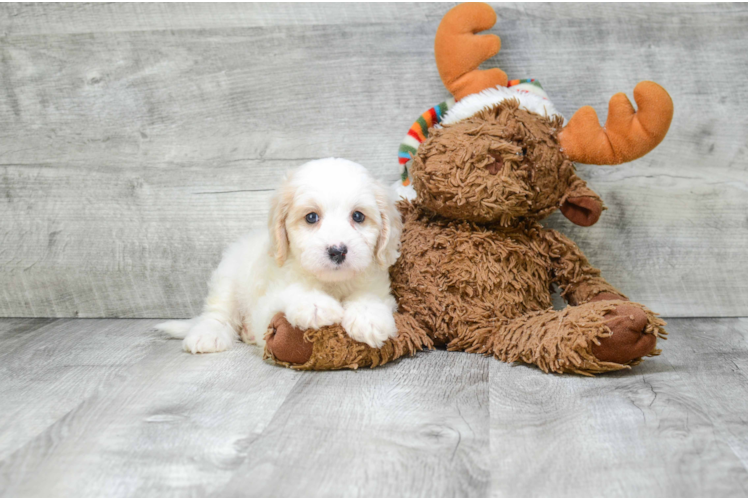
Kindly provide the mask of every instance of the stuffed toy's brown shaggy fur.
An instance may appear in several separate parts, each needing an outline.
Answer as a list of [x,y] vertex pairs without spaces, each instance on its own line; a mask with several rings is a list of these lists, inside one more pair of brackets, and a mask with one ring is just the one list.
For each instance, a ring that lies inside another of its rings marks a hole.
[[[645,137],[637,139],[638,130],[593,146],[571,142],[580,129],[564,127],[560,116],[541,116],[522,107],[518,99],[506,99],[455,123],[431,129],[413,159],[410,172],[417,198],[399,203],[404,220],[400,260],[391,268],[392,288],[400,306],[396,319],[400,335],[378,350],[351,340],[339,325],[305,332],[292,328],[282,316],[277,316],[267,337],[266,356],[292,368],[317,370],[377,366],[422,349],[445,345],[447,349],[491,355],[506,362],[519,361],[535,365],[548,372],[591,374],[621,369],[639,363],[642,357],[659,354],[656,338],[665,338],[664,322],[643,305],[632,302],[603,278],[571,240],[537,222],[559,208],[571,221],[584,226],[595,224],[603,209],[601,200],[576,174],[569,150],[581,150],[587,159],[630,159],[655,147],[667,130],[669,117],[663,131],[645,118],[673,112],[671,107],[657,110],[651,103],[670,102],[660,94],[660,87],[645,81],[639,114],[629,113],[629,123],[641,118]],[[459,15],[468,8],[490,16],[483,4],[464,4],[453,9],[443,22],[465,22]],[[553,311],[551,296],[555,284],[569,305],[562,311]],[[633,144],[628,151],[615,146],[628,140]],[[614,123],[608,133],[624,129]],[[617,114],[611,101],[611,117]],[[647,148],[636,142],[649,141]],[[464,18],[475,19],[475,11]]]

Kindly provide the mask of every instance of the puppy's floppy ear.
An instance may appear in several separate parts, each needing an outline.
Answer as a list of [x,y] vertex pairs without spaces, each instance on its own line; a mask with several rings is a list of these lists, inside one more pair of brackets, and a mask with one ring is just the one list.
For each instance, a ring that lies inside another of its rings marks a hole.
[[271,245],[270,248],[270,255],[275,258],[278,266],[282,266],[288,256],[289,244],[288,236],[286,228],[286,220],[293,202],[295,191],[290,181],[292,174],[287,174],[283,183],[274,195],[271,204],[268,227]]
[[380,266],[386,269],[395,263],[399,256],[400,238],[403,225],[401,215],[395,204],[395,192],[378,181],[374,181],[374,189],[377,206],[381,217],[381,224],[379,236],[376,247],[375,252],[376,259]]

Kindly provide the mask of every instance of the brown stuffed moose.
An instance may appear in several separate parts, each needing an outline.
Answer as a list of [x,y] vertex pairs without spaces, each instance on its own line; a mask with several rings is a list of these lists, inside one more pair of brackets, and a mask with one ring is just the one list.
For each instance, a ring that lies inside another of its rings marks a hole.
[[[328,369],[373,367],[423,349],[444,345],[447,349],[492,355],[506,362],[520,361],[535,365],[547,372],[591,374],[622,369],[640,362],[642,357],[659,354],[657,338],[665,338],[664,322],[642,305],[631,301],[604,279],[569,238],[538,223],[558,208],[573,223],[588,227],[597,221],[603,209],[601,199],[576,175],[574,161],[608,165],[631,161],[651,151],[665,137],[672,118],[673,103],[665,90],[653,82],[640,82],[634,90],[637,112],[623,93],[611,98],[606,126],[601,128],[594,110],[583,106],[566,124],[535,81],[509,81],[501,69],[477,70],[479,63],[499,52],[500,42],[498,36],[474,34],[492,27],[497,17],[490,5],[460,4],[445,15],[436,33],[435,54],[440,77],[455,98],[425,113],[409,132],[411,143],[400,150],[410,152],[402,180],[412,199],[399,202],[404,223],[400,258],[390,271],[393,292],[398,301],[398,336],[378,349],[351,340],[339,325],[304,332],[292,327],[281,314],[274,318],[267,336],[266,357],[298,369]],[[552,310],[552,285],[558,286],[568,306],[560,311]]]

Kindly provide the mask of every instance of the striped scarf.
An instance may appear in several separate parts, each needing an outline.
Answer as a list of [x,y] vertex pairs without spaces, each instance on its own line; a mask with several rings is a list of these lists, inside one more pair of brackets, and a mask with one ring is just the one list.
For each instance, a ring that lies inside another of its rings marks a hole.
[[[398,160],[400,167],[400,175],[402,186],[408,187],[410,184],[408,164],[415,155],[419,146],[429,135],[429,129],[441,122],[447,111],[455,105],[455,100],[451,98],[425,111],[413,124],[398,148]],[[516,90],[538,94],[545,97],[545,93],[540,84],[533,79],[515,79],[508,82],[506,87],[516,87]]]

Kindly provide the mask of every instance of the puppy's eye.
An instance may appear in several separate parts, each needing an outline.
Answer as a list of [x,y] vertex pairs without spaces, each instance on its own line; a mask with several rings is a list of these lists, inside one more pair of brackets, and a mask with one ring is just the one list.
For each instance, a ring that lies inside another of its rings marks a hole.
[[354,213],[353,211],[352,217],[353,221],[357,223],[362,223],[365,219],[365,218],[364,214],[359,211],[355,211]]
[[308,214],[307,214],[305,218],[306,222],[310,224],[314,224],[319,221],[319,216],[316,212],[312,212]]

